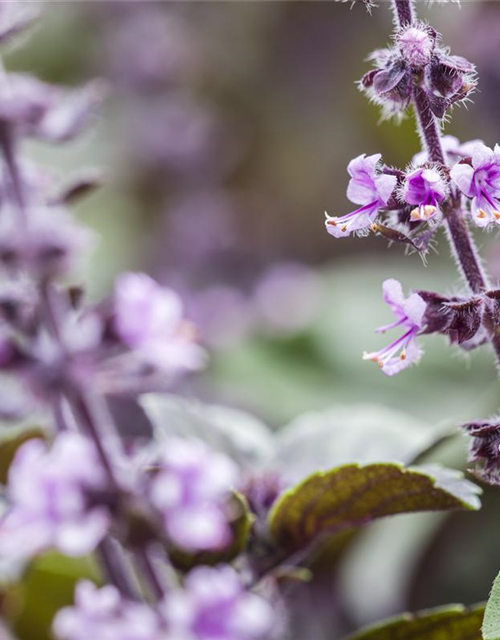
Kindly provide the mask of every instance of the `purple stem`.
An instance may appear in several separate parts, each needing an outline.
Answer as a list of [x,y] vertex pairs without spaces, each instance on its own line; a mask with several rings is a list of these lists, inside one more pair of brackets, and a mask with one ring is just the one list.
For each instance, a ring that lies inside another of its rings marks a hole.
[[131,578],[131,570],[124,556],[123,550],[119,544],[113,540],[110,536],[106,536],[101,542],[98,548],[98,552],[101,559],[104,570],[110,583],[114,584],[124,597],[131,600],[139,600],[137,590]]
[[161,600],[165,594],[165,586],[162,577],[156,567],[156,559],[152,553],[153,549],[150,545],[136,549],[135,553],[137,561],[139,564],[143,574],[147,578],[152,594],[156,599]]
[[[444,208],[444,214],[451,250],[470,289],[475,294],[483,294],[489,287],[488,279],[484,272],[475,246],[461,208],[460,201],[454,201]],[[420,87],[414,86],[413,91],[413,105],[419,133],[424,148],[427,152],[430,161],[447,165],[441,142],[441,133],[435,117],[432,113],[427,95]],[[401,27],[411,23],[414,17],[413,12],[412,0],[393,0],[393,7],[396,20]],[[491,342],[500,364],[500,333],[492,315],[492,309],[488,309],[485,318],[485,324],[489,334]]]
[[397,20],[400,26],[405,26],[413,21],[413,5],[412,0],[394,0],[394,6]]

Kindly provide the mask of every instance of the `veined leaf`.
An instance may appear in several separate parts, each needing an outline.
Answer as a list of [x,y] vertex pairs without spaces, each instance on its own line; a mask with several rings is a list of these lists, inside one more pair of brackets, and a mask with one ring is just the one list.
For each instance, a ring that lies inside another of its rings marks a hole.
[[486,607],[482,629],[482,637],[486,640],[496,640],[500,639],[500,573],[494,581]]
[[478,497],[480,489],[462,477],[461,473],[439,468],[408,468],[392,463],[379,463],[362,466],[355,464],[348,464],[326,472],[318,472],[310,476],[296,486],[284,492],[273,506],[269,516],[269,528],[272,539],[282,548],[292,552],[307,548],[311,543],[349,532],[376,519],[386,516],[410,512],[478,509],[480,505]]
[[481,640],[481,623],[484,612],[484,605],[479,605],[469,608],[459,605],[451,605],[444,607],[421,611],[414,614],[406,614],[385,620],[370,626],[350,636],[348,640]]

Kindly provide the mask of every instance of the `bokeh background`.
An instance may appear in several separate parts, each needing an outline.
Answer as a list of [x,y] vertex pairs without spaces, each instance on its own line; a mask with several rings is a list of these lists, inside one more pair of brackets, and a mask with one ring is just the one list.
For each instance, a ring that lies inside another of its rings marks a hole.
[[[386,1],[369,16],[363,6],[326,2],[46,2],[42,21],[31,38],[5,56],[6,67],[35,73],[45,80],[74,85],[98,76],[103,79],[105,99],[84,139],[56,150],[30,143],[29,152],[52,168],[64,183],[71,174],[98,167],[105,179],[102,188],[77,206],[77,215],[101,237],[79,276],[87,280],[92,300],[108,293],[118,271],[141,268],[181,292],[211,354],[208,370],[179,384],[178,393],[249,410],[276,429],[305,412],[332,407],[374,403],[402,413],[429,429],[456,425],[500,410],[499,385],[491,355],[484,348],[466,356],[437,336],[422,338],[425,355],[420,365],[389,379],[360,358],[363,350],[379,348],[386,338],[374,335],[374,328],[390,320],[381,298],[381,283],[390,276],[400,279],[404,286],[456,293],[462,286],[443,234],[425,262],[378,237],[336,240],[324,233],[324,210],[339,216],[352,208],[345,195],[348,161],[357,154],[382,152],[385,162],[404,167],[420,148],[412,120],[379,123],[379,112],[358,91],[354,82],[368,69],[367,54],[388,42],[392,19]],[[369,529],[337,566],[334,581],[329,570],[322,579],[323,607],[341,609],[329,636],[407,607],[414,609],[453,601],[469,603],[485,599],[500,564],[498,498],[489,490],[482,513],[472,515],[404,517]],[[428,19],[455,53],[477,63],[480,81],[472,106],[456,109],[445,130],[464,141],[481,137],[489,146],[500,140],[500,2],[470,2],[418,6],[423,18]],[[495,282],[500,281],[500,250],[497,233],[480,234],[476,240]],[[457,436],[432,455],[455,468],[466,468],[466,440]]]

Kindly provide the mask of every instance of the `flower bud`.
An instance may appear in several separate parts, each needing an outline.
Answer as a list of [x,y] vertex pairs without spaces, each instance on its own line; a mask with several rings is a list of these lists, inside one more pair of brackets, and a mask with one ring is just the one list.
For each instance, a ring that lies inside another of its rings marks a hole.
[[479,421],[466,424],[462,427],[471,437],[468,461],[478,463],[475,472],[477,476],[489,484],[496,485],[500,485],[500,423],[498,418],[491,420]]
[[403,58],[413,69],[417,70],[421,69],[430,62],[435,47],[436,39],[436,33],[432,28],[423,25],[411,25],[401,31],[396,37],[396,41]]

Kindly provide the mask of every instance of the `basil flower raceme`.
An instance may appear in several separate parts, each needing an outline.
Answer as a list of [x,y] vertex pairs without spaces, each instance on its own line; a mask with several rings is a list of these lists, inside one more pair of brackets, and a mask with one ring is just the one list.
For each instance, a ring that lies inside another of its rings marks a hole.
[[427,221],[434,217],[439,211],[439,205],[446,197],[448,193],[448,188],[445,181],[439,171],[433,167],[428,168],[420,167],[407,174],[402,191],[402,198],[409,204],[417,206],[411,211],[411,219],[415,221],[419,220],[423,221]]
[[384,300],[390,307],[396,319],[393,323],[377,328],[376,333],[384,333],[389,330],[398,327],[404,328],[404,333],[392,343],[376,352],[364,353],[363,359],[376,362],[384,373],[389,376],[395,375],[412,364],[418,361],[422,353],[416,342],[416,336],[423,327],[423,319],[427,305],[419,294],[414,293],[405,299],[401,285],[396,279],[387,279],[383,285],[383,294]]
[[496,145],[493,150],[482,143],[478,141],[471,150],[471,164],[465,163],[460,163],[451,168],[451,177],[453,181],[463,194],[471,199],[471,212],[474,222],[481,227],[485,227],[492,223],[500,224],[500,145]]
[[353,203],[362,205],[360,208],[342,217],[335,217],[327,215],[325,223],[327,231],[336,238],[345,237],[355,232],[360,233],[366,232],[380,211],[387,205],[396,186],[398,180],[395,176],[383,174],[377,169],[382,154],[376,154],[369,156],[362,154],[350,162],[347,168],[348,172],[351,177],[347,191],[347,196]]

